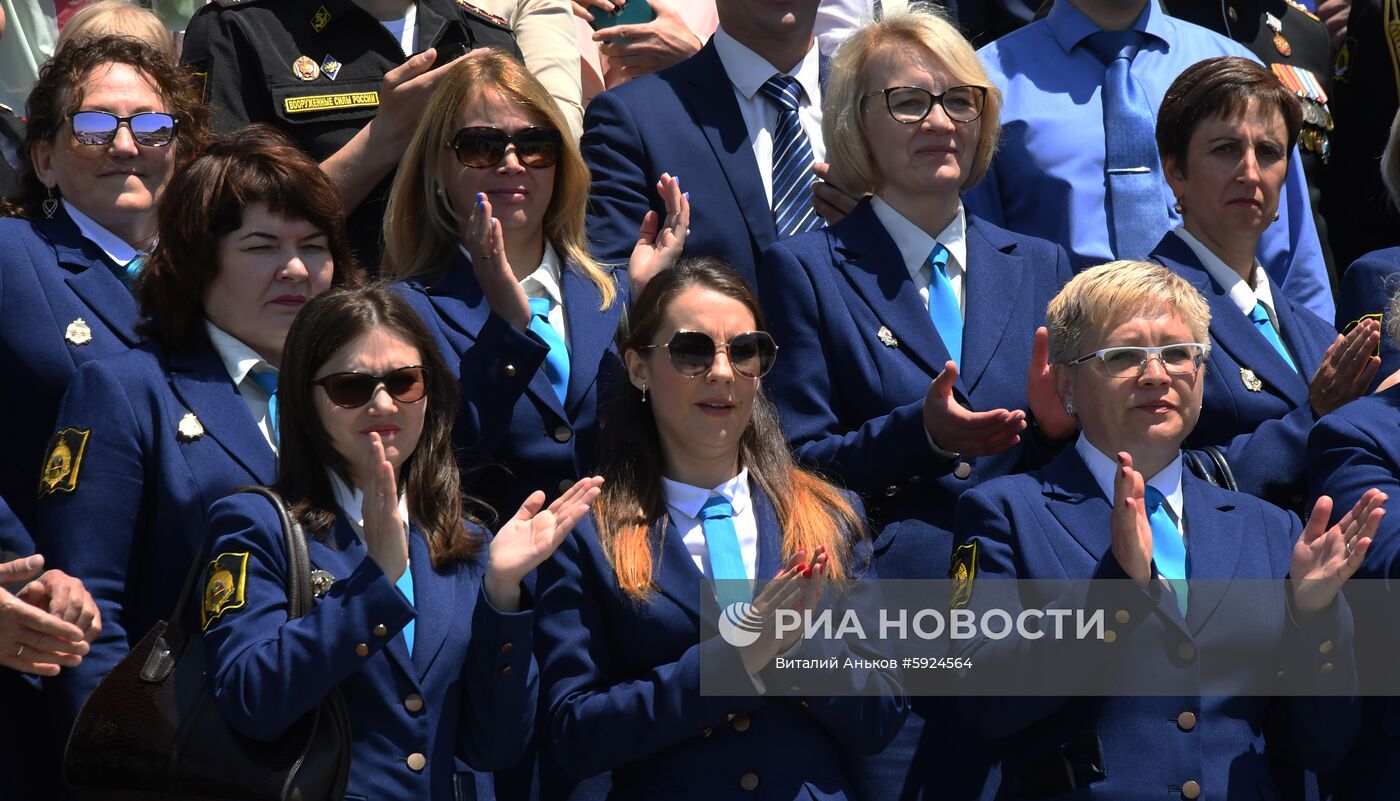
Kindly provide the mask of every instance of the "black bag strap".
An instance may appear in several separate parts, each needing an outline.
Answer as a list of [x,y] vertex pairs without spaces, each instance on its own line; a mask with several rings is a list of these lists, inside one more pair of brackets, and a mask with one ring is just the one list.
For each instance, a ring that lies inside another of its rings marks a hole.
[[1240,491],[1225,454],[1216,446],[1205,446],[1199,449],[1182,451],[1183,460],[1187,468],[1197,477],[1216,487],[1232,491]]

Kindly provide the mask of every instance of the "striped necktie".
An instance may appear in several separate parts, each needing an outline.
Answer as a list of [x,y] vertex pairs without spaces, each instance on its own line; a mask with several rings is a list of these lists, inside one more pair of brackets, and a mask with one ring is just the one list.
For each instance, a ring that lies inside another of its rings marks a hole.
[[772,77],[760,88],[760,92],[778,109],[776,128],[773,134],[771,171],[772,183],[772,207],[776,232],[779,239],[818,228],[822,221],[815,212],[808,187],[813,177],[814,154],[808,136],[800,125],[799,111],[802,88],[796,79],[787,75],[779,74]]

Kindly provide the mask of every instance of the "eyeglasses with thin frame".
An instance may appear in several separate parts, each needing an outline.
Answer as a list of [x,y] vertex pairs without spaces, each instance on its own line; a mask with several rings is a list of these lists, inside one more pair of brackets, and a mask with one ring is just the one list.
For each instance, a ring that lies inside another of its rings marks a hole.
[[514,144],[517,160],[527,168],[542,169],[555,166],[563,148],[563,135],[555,128],[532,126],[511,134],[494,127],[476,126],[459,129],[447,144],[454,152],[458,161],[464,166],[478,169],[493,167],[505,159],[508,146]]
[[1069,366],[1081,365],[1096,359],[1101,360],[1109,376],[1120,378],[1143,376],[1149,359],[1156,358],[1167,373],[1176,376],[1192,375],[1199,370],[1207,351],[1207,345],[1200,343],[1175,343],[1153,347],[1118,346],[1101,349],[1068,362]]
[[922,122],[931,112],[935,104],[941,105],[949,119],[955,122],[970,123],[979,118],[984,110],[987,88],[975,85],[958,85],[949,88],[939,95],[919,87],[903,86],[891,87],[867,93],[860,98],[862,103],[868,98],[878,95],[884,95],[886,108],[890,116],[896,121],[903,124],[916,124]]
[[356,372],[342,372],[330,374],[312,382],[324,389],[329,400],[337,406],[351,409],[361,407],[370,401],[382,385],[394,400],[403,403],[413,403],[422,400],[427,392],[428,368],[415,365],[398,368],[381,376]]
[[673,368],[684,376],[698,378],[708,373],[712,368],[717,352],[724,350],[734,371],[742,376],[753,379],[761,378],[770,371],[776,358],[778,347],[769,334],[761,331],[742,333],[731,338],[727,343],[717,344],[711,336],[702,332],[688,331],[677,331],[666,344],[640,346],[637,350],[667,349]]
[[160,112],[141,112],[125,117],[102,111],[77,111],[66,116],[78,145],[109,145],[115,140],[119,127],[124,124],[128,127],[135,142],[140,145],[151,147],[166,147],[174,140],[180,120],[171,114]]

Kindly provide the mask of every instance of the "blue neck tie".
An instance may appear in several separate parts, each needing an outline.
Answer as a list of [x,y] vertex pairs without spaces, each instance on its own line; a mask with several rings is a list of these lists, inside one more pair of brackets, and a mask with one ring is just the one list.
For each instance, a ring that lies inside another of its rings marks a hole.
[[1173,521],[1165,504],[1164,494],[1149,484],[1145,489],[1145,499],[1153,542],[1153,558],[1158,574],[1168,581],[1174,592],[1179,609],[1184,619],[1188,608],[1187,561],[1184,543],[1179,529]]
[[[411,571],[411,565],[406,565],[405,570],[395,585],[411,606],[415,605],[414,583]],[[407,651],[412,656],[414,646],[415,620],[411,618],[401,631],[404,638]]]
[[1155,137],[1155,109],[1138,80],[1131,74],[1130,65],[1146,38],[1143,33],[1131,29],[1123,31],[1101,31],[1088,37],[1085,46],[1106,65],[1102,97],[1105,149],[1106,212],[1114,257],[1121,259],[1145,259],[1168,228],[1167,202],[1162,185],[1162,173]]
[[268,422],[274,447],[280,444],[280,433],[278,421],[278,374],[270,371],[255,371],[248,375],[262,390],[268,394]]
[[1297,366],[1280,337],[1263,303],[1257,301],[1255,306],[1249,315],[1259,333],[1266,339],[1288,365],[1297,373]]
[[120,270],[119,277],[127,288],[130,289],[134,286],[134,281],[139,274],[143,266],[146,254],[138,253],[138,255],[128,262],[126,266]]
[[946,247],[936,242],[928,260],[931,267],[929,290],[929,314],[935,328],[946,347],[952,360],[961,368],[963,337],[963,321],[957,296],[947,273],[947,265],[950,254]]
[[734,511],[730,502],[718,494],[713,494],[700,509],[703,533],[708,547],[712,576],[721,608],[725,608],[734,602],[751,600],[752,592],[733,520]]
[[798,112],[802,89],[797,80],[787,75],[780,74],[772,76],[759,91],[778,108],[778,116],[773,138],[771,171],[772,181],[772,206],[777,237],[782,238],[816,229],[822,224],[813,207],[808,187],[813,177],[814,154],[807,135],[801,126]]
[[547,345],[549,349],[544,366],[545,371],[560,403],[564,403],[566,397],[570,371],[569,357],[566,344],[556,328],[549,322],[548,315],[553,302],[548,298],[530,298],[531,319],[528,328],[537,334]]

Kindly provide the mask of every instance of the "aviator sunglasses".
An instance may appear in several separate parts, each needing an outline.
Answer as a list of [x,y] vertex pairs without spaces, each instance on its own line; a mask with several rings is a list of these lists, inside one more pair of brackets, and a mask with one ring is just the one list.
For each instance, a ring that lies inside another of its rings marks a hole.
[[773,366],[778,348],[770,335],[762,331],[738,334],[724,344],[718,344],[706,333],[690,331],[679,331],[665,344],[640,346],[637,350],[667,349],[673,368],[683,375],[692,378],[705,375],[712,367],[717,351],[725,351],[735,372],[747,378],[758,379],[766,375]]
[[528,127],[514,134],[509,134],[495,127],[466,127],[457,131],[448,143],[463,166],[474,168],[488,168],[499,164],[505,157],[509,145],[514,144],[517,158],[521,164],[529,168],[541,169],[554,166],[558,160],[563,146],[562,135],[557,129],[543,127]]
[[121,116],[101,111],[79,111],[67,115],[75,141],[81,145],[111,145],[121,124],[127,125],[135,142],[140,145],[152,147],[165,147],[173,141],[179,122],[178,118],[164,112],[142,112],[127,116]]
[[382,384],[393,400],[403,403],[412,403],[421,400],[427,392],[427,368],[422,366],[405,366],[381,376],[355,372],[343,372],[331,374],[311,382],[322,387],[333,404],[345,408],[357,408],[369,402]]

